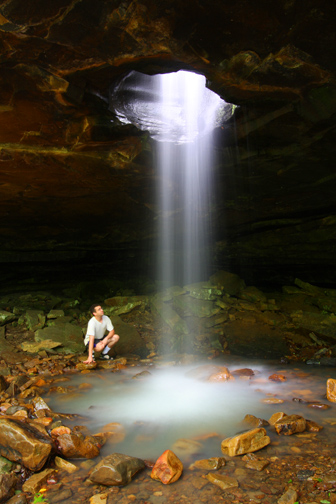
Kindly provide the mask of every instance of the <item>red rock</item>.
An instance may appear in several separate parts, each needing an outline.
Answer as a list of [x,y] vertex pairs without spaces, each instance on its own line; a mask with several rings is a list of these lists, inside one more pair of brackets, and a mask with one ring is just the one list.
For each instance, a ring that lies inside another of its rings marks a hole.
[[287,378],[283,375],[274,373],[274,374],[270,375],[268,379],[272,381],[279,382],[283,382],[287,380]]
[[221,382],[225,381],[234,380],[234,378],[231,374],[228,369],[224,367],[221,371],[215,373],[210,376],[207,381],[212,382]]
[[151,478],[160,481],[164,484],[171,484],[179,479],[183,471],[183,464],[174,453],[170,450],[166,450],[157,460],[152,470],[151,474]]
[[76,435],[74,432],[69,434],[63,434],[57,437],[56,442],[57,447],[60,454],[66,458],[94,458],[99,455],[100,451],[98,443],[93,443],[88,435],[83,440],[82,436]]

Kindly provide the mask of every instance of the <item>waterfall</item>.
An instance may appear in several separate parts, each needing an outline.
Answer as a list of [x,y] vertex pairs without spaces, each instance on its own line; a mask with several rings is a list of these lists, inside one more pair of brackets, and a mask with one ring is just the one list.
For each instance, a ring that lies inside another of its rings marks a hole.
[[166,125],[157,137],[157,164],[160,182],[159,193],[160,211],[159,226],[160,232],[158,256],[158,277],[164,287],[176,283],[184,285],[206,279],[209,274],[210,257],[209,250],[211,239],[211,208],[213,153],[211,134],[215,126],[218,112],[223,106],[224,101],[205,87],[205,77],[189,72],[181,71],[176,73],[157,75],[160,100],[161,123]]
[[158,236],[157,277],[162,288],[175,284],[183,285],[207,279],[210,271],[209,249],[211,240],[211,207],[213,158],[212,131],[223,119],[224,115],[232,116],[232,105],[226,103],[217,95],[207,88],[204,76],[185,71],[151,76],[133,72],[125,76],[112,90],[110,99],[111,107],[121,122],[134,124],[139,128],[149,132],[154,141],[154,146],[158,184],[157,192],[158,212]]

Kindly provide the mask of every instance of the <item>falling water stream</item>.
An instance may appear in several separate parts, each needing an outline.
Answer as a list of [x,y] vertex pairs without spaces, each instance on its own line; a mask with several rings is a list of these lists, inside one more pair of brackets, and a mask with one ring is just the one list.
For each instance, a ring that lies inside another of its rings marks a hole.
[[158,182],[157,193],[158,216],[157,221],[158,236],[157,277],[162,288],[176,284],[183,285],[207,279],[209,275],[211,231],[211,203],[214,156],[212,137],[214,128],[232,115],[233,107],[207,88],[205,78],[201,75],[185,71],[151,76],[133,72],[124,77],[111,91],[111,104],[120,121],[135,124],[141,129],[147,131],[154,140],[155,162]]

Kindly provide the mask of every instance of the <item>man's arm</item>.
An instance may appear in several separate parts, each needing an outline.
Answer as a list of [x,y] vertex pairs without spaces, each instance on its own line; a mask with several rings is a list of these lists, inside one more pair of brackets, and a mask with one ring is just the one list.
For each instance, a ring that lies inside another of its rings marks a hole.
[[109,338],[113,337],[115,333],[114,329],[113,329],[108,333],[107,338]]
[[95,339],[93,335],[90,335],[89,338],[88,359],[83,363],[88,364],[94,362],[92,355],[93,351],[94,343],[94,339]]

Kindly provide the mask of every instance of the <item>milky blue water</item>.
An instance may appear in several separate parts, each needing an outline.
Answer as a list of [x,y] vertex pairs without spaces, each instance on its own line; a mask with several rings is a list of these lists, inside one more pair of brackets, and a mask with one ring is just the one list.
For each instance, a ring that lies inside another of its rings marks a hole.
[[[118,372],[96,370],[88,374],[74,376],[69,382],[59,383],[66,387],[70,385],[75,387],[74,392],[67,395],[59,394],[49,394],[46,398],[50,407],[59,412],[81,414],[83,418],[76,420],[75,424],[86,425],[93,434],[104,429],[105,424],[117,422],[121,425],[125,435],[124,440],[116,444],[110,440],[101,453],[115,451],[145,458],[151,458],[157,456],[168,448],[172,448],[183,459],[196,449],[192,446],[181,450],[175,446],[177,440],[182,439],[198,440],[200,444],[196,450],[198,456],[220,456],[220,441],[250,427],[241,422],[247,413],[268,420],[273,413],[283,411],[288,414],[295,413],[316,421],[326,427],[336,419],[336,406],[325,399],[327,377],[336,377],[333,369],[291,365],[283,368],[250,361],[234,362],[225,362],[231,372],[239,368],[251,367],[255,374],[251,379],[243,379],[236,376],[235,380],[221,383],[210,383],[203,380],[208,374],[198,366],[209,365],[209,362],[185,366],[134,366]],[[314,409],[303,403],[294,402],[292,398],[299,398],[309,401],[317,401],[327,404],[331,407],[325,411]],[[287,379],[284,383],[274,383],[267,378],[275,372],[285,375]],[[284,400],[282,404],[267,404],[263,401],[271,397]],[[144,370],[151,373],[141,379],[132,378]],[[80,389],[79,385],[84,382],[90,385],[90,389]]]

